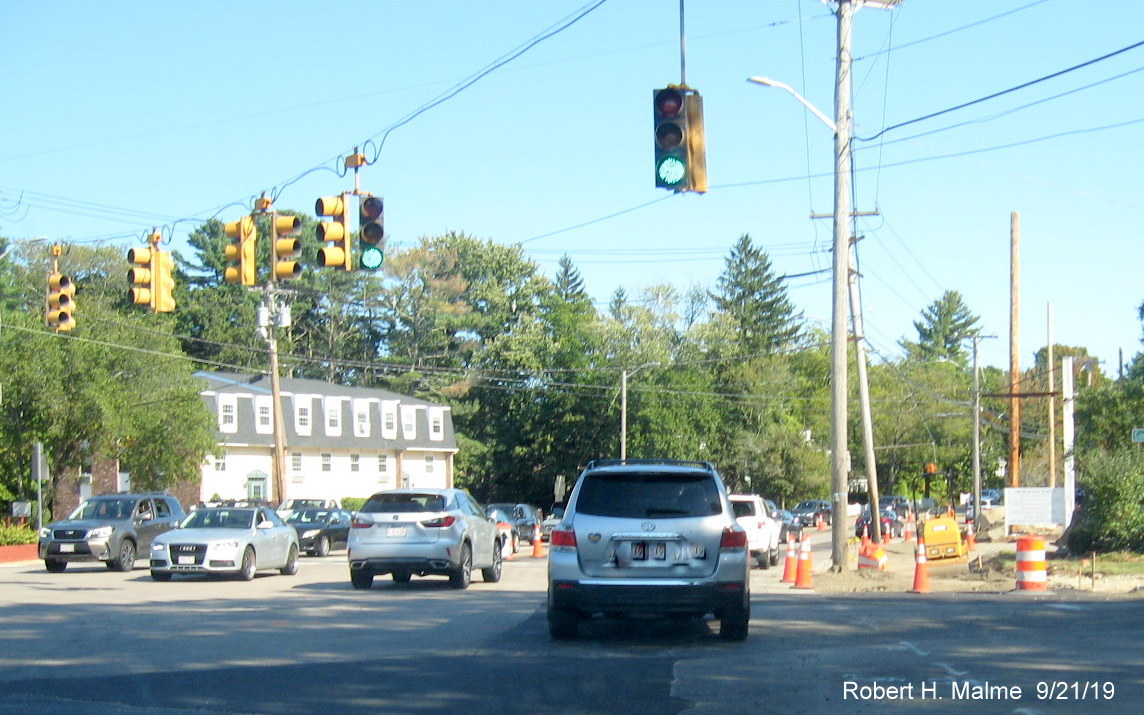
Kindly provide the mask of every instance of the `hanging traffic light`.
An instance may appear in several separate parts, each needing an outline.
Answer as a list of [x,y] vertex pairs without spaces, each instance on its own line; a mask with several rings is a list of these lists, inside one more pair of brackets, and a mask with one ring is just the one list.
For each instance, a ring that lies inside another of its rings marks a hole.
[[225,224],[225,232],[232,242],[225,248],[225,255],[230,264],[226,269],[224,276],[226,281],[232,283],[240,283],[245,286],[253,286],[256,281],[256,251],[257,234],[254,219],[250,216],[244,216],[238,221]]
[[169,251],[160,251],[156,249],[153,253],[151,274],[152,280],[152,308],[155,313],[165,313],[172,312],[176,305],[173,295],[174,282],[173,273],[173,254]]
[[702,109],[702,99],[698,93],[684,87],[671,86],[653,91],[655,142],[655,178],[657,187],[680,191],[706,192],[708,188],[705,154],[705,139]]
[[46,317],[47,325],[58,331],[69,331],[74,329],[76,323],[75,314],[76,302],[74,296],[76,287],[69,277],[55,270],[48,274],[47,285],[48,290],[46,300],[47,304]]
[[381,197],[367,196],[360,196],[359,201],[359,232],[360,264],[363,269],[376,270],[382,265],[384,258],[382,241],[384,237],[383,218],[383,201]]
[[152,286],[152,261],[154,250],[150,247],[131,248],[127,255],[127,259],[133,266],[128,272],[128,280],[130,284],[129,296],[133,304],[154,307]]
[[319,198],[315,205],[315,214],[320,217],[328,217],[333,220],[320,222],[317,231],[318,240],[327,242],[327,245],[318,252],[318,262],[319,266],[341,267],[348,271],[352,270],[352,255],[346,208],[348,193],[337,196]]
[[301,241],[293,236],[300,232],[302,225],[302,221],[299,217],[273,214],[271,219],[272,233],[272,274],[275,280],[291,280],[299,278],[302,273],[302,267],[296,260],[301,254]]

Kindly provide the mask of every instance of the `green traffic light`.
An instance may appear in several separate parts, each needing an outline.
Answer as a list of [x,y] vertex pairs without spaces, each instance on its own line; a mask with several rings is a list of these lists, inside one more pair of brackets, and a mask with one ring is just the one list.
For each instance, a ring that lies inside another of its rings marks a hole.
[[363,249],[359,263],[362,269],[369,270],[377,270],[383,264],[384,256],[383,251],[375,246],[370,246]]
[[657,168],[657,174],[660,181],[669,185],[675,185],[683,182],[686,177],[687,172],[685,163],[678,158],[671,156],[667,156],[661,161]]

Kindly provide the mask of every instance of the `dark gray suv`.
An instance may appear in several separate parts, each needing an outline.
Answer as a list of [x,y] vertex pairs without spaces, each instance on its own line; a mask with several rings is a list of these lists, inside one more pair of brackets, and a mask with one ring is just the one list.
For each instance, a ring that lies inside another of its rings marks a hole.
[[47,525],[40,530],[39,554],[49,572],[63,572],[69,562],[104,562],[108,568],[119,571],[131,571],[139,554],[147,555],[153,539],[159,534],[177,527],[186,515],[178,499],[164,493],[112,494],[93,497],[85,501],[65,519]]
[[710,613],[720,620],[720,636],[731,641],[747,637],[750,614],[748,535],[737,522],[721,477],[709,462],[630,460],[593,460],[581,474],[573,490],[562,521],[551,531],[548,565],[548,620],[551,637],[559,639],[576,637],[580,621],[595,614],[658,614],[700,617]]

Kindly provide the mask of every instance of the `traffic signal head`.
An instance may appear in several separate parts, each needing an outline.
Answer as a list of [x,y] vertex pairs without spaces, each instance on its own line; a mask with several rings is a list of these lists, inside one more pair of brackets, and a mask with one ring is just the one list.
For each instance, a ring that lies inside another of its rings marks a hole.
[[162,251],[154,250],[152,257],[152,307],[155,313],[173,312],[176,304],[173,295],[174,282],[173,275],[173,254],[168,251]]
[[315,212],[319,217],[328,217],[333,220],[320,222],[317,231],[317,238],[329,244],[319,251],[317,263],[321,266],[341,267],[348,271],[352,270],[352,256],[346,209],[346,194],[321,198],[316,201]]
[[273,275],[275,280],[291,280],[299,278],[302,273],[302,267],[296,260],[301,252],[301,241],[294,237],[301,229],[302,221],[299,217],[273,215],[272,221],[274,240],[272,254]]
[[360,259],[361,268],[375,270],[381,266],[384,258],[382,242],[384,237],[383,218],[383,202],[380,197],[366,196],[360,198],[359,209],[359,240],[361,252]]
[[253,217],[245,216],[238,221],[225,224],[225,232],[232,242],[225,248],[225,255],[230,264],[225,271],[225,281],[232,283],[240,283],[245,286],[253,286],[256,281],[256,244],[257,238],[256,229]]
[[47,311],[46,318],[48,326],[58,331],[69,331],[74,329],[76,321],[74,316],[76,305],[74,297],[76,287],[69,277],[54,271],[48,277]]
[[706,192],[708,187],[705,157],[705,139],[702,114],[702,100],[698,93],[691,90],[675,87],[654,90],[653,99],[655,142],[655,178],[657,187],[672,189],[677,192],[684,191]]
[[127,255],[128,260],[132,265],[128,272],[128,280],[130,284],[129,296],[133,304],[153,306],[152,279],[152,272],[151,268],[153,249],[149,247],[131,248]]

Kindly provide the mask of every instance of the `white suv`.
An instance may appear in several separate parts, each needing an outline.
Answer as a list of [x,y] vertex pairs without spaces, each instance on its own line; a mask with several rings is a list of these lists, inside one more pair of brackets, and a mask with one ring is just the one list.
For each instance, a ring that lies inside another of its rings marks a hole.
[[779,557],[780,543],[779,538],[781,526],[772,516],[763,499],[755,495],[731,495],[730,500],[737,522],[747,531],[749,551],[759,567],[765,569],[777,564]]
[[746,533],[735,520],[722,479],[710,462],[630,460],[598,460],[589,463],[572,491],[563,519],[551,532],[548,565],[548,619],[550,635],[557,640],[576,637],[580,621],[595,614],[655,614],[700,617],[710,613],[720,620],[720,636],[731,641],[747,638],[750,615],[749,571]]

